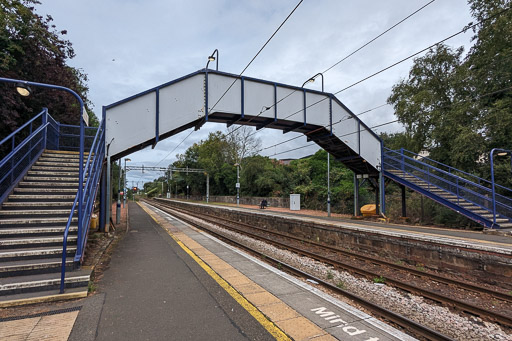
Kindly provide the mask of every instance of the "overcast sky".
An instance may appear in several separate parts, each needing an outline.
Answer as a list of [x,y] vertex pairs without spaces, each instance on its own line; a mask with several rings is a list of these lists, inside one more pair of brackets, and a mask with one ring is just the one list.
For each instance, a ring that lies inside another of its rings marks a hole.
[[[36,7],[39,14],[51,14],[58,30],[66,29],[76,54],[70,65],[83,69],[89,76],[90,98],[97,116],[101,117],[101,107],[203,68],[214,48],[220,51],[219,70],[239,74],[251,59],[296,5],[299,0],[211,0],[207,1],[193,0],[41,0],[42,4]],[[431,0],[305,0],[244,75],[299,86],[313,75],[326,69]],[[342,63],[325,73],[325,91],[333,93],[430,45],[459,31],[472,20],[466,0],[437,0],[415,15]],[[406,78],[412,64],[411,60],[339,94],[338,98],[356,114],[385,103],[393,85],[402,78]],[[185,131],[159,143],[153,151],[149,148],[130,155],[132,165],[153,165],[166,166],[174,161],[176,154],[181,153],[192,144],[206,138],[209,132],[226,129],[225,125],[207,123],[170,154],[190,131]],[[385,106],[360,117],[369,127],[394,120],[394,115],[391,106]],[[277,130],[264,129],[255,135],[261,139],[263,148],[294,136]],[[287,144],[266,150],[268,156],[307,144],[304,136]],[[314,153],[318,148],[314,143],[310,147],[274,156],[278,158],[298,158]],[[453,47],[468,46],[473,32],[469,31],[446,42]],[[132,171],[128,173],[128,181],[150,181],[159,175]],[[383,126],[375,131],[397,132],[402,128],[397,124]],[[320,82],[315,82],[308,87],[320,89]]]

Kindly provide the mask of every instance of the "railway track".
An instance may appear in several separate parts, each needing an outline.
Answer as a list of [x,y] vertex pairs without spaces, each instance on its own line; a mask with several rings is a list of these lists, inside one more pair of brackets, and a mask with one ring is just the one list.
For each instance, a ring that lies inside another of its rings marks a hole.
[[[217,217],[213,218],[201,216],[196,213],[168,206],[164,201],[152,202],[151,204],[173,215],[178,215],[189,223],[202,229],[206,229],[210,233],[219,234],[193,220],[189,219],[187,215],[238,233],[241,233],[273,245],[311,258],[349,272],[358,274],[367,278],[379,277],[381,272],[370,271],[336,259],[339,255],[351,259],[359,259],[366,262],[383,267],[387,267],[395,271],[407,271],[412,275],[420,277],[425,281],[434,281],[464,290],[468,290],[475,293],[489,295],[496,299],[511,302],[511,297],[506,294],[486,288],[481,288],[477,286],[435,274],[429,274],[419,270],[362,255],[287,234]],[[507,326],[512,326],[512,320],[509,316],[490,311],[475,305],[448,296],[441,293],[419,287],[391,278],[386,278],[386,283],[406,291],[431,299],[444,305],[458,309]],[[369,308],[366,303],[360,303],[361,298],[357,299],[350,297],[369,309],[384,317],[412,330],[430,339],[432,335],[428,336],[417,330],[417,326],[411,327],[408,321],[401,323],[394,317],[384,316],[388,313],[379,312],[377,307]],[[347,292],[321,279],[315,278],[316,281],[346,296]],[[296,274],[299,270],[274,260]],[[301,272],[301,276],[312,278],[311,274],[306,274]],[[317,250],[316,251],[306,250],[305,245]],[[292,246],[290,240],[300,246]],[[221,238],[227,239],[226,235]],[[321,248],[322,252],[318,252]]]

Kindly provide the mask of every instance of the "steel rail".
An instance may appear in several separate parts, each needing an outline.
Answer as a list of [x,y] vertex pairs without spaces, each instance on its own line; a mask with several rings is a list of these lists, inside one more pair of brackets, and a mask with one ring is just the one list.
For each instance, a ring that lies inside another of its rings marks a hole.
[[234,224],[241,225],[246,227],[285,238],[293,239],[302,243],[306,243],[316,247],[320,247],[335,252],[342,254],[344,256],[357,258],[369,263],[390,267],[397,270],[407,272],[416,276],[424,278],[428,278],[434,281],[450,285],[455,285],[463,289],[475,292],[480,294],[482,293],[490,295],[498,299],[512,303],[512,296],[506,293],[464,282],[440,275],[436,274],[428,273],[409,267],[393,263],[361,254],[349,251],[323,243],[316,242],[311,240],[276,231],[271,230],[224,218],[217,218]]
[[[454,306],[466,312],[474,314],[478,316],[484,316],[491,320],[507,326],[512,326],[512,318],[508,316],[485,309],[450,297],[442,294],[431,291],[393,279],[386,278],[386,283],[391,284],[396,287],[408,292],[412,292],[448,306]],[[243,233],[257,239],[314,259],[321,262],[329,264],[336,267],[342,268],[350,272],[359,274],[365,277],[370,278],[380,277],[380,274],[362,269],[343,262],[334,260],[324,256],[288,245],[269,238],[264,237],[247,231],[243,231],[235,227],[228,226],[222,223],[218,220],[227,220],[219,217],[209,220],[207,217],[198,215],[197,213],[190,212],[182,208],[178,209],[173,206],[173,210],[181,211],[187,214],[211,223],[218,225],[236,232]],[[235,222],[231,224],[239,224],[241,223]]]
[[[189,215],[189,213],[182,212],[180,213],[173,212],[172,210],[179,211],[179,209],[171,208],[162,204],[156,204],[152,202],[145,201],[146,203],[159,209],[186,222],[191,225],[207,232],[222,240],[226,241],[250,253],[255,254],[264,259],[273,263],[278,264],[282,267],[295,274],[307,278],[312,279],[328,289],[333,291],[350,299],[381,317],[391,321],[416,333],[430,340],[448,341],[453,339],[403,316],[382,307],[370,301],[333,285],[319,278],[313,276],[288,264],[264,254],[210,229],[197,222],[190,219],[182,215]],[[220,223],[216,222],[217,226]],[[203,220],[203,218],[197,218]]]

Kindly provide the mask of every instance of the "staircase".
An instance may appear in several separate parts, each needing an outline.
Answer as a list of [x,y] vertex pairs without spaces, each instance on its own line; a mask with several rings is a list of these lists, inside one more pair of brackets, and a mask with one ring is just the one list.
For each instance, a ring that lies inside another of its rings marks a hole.
[[[46,297],[50,299],[59,293],[60,284],[64,233],[77,192],[79,172],[79,154],[75,152],[45,150],[3,203],[0,210],[0,307],[16,303],[31,302],[36,298]],[[82,297],[87,295],[90,271],[76,268],[74,258],[77,247],[77,217],[76,209],[71,222],[67,241],[65,285],[67,297]]]
[[421,194],[489,228],[512,228],[512,190],[495,184],[494,202],[491,183],[488,181],[403,149],[399,150],[390,150],[385,147],[383,162],[384,176]]

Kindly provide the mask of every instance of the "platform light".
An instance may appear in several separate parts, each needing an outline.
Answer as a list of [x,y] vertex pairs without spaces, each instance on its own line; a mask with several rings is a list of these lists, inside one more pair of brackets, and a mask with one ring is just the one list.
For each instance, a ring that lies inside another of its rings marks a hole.
[[30,95],[31,94],[31,90],[28,85],[24,84],[20,82],[16,84],[16,89],[18,93],[22,96],[26,97]]
[[[219,54],[218,49],[215,49],[212,54],[208,57],[208,61],[206,65],[206,69],[208,69],[208,66],[210,62],[216,61],[216,69],[218,72],[218,64]],[[217,58],[215,58],[215,54],[217,54]]]

